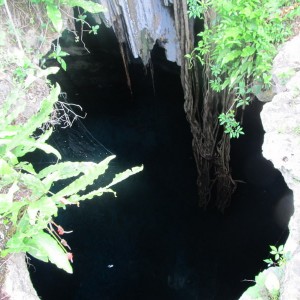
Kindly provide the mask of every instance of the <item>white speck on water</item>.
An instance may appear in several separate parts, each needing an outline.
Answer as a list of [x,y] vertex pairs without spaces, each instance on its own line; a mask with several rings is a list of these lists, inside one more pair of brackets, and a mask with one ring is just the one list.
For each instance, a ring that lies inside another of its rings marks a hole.
[[113,268],[114,266],[115,265],[111,264],[106,267],[110,268]]

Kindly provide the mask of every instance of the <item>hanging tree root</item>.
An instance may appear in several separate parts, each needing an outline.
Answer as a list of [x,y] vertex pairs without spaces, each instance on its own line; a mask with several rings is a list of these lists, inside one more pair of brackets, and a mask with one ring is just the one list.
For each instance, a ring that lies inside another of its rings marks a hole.
[[[219,127],[219,123],[218,118],[219,114],[229,108],[232,103],[233,99],[226,91],[219,94],[211,90],[209,85],[210,75],[210,71],[205,66],[209,66],[209,55],[205,57],[206,64],[203,69],[202,80],[202,93],[201,92],[199,78],[199,70],[196,64],[191,70],[188,60],[184,58],[184,55],[193,51],[194,43],[193,24],[188,20],[187,5],[186,1],[174,0],[174,7],[175,23],[178,37],[180,37],[180,43],[182,56],[181,77],[185,100],[184,107],[187,119],[190,125],[193,138],[192,144],[196,166],[197,166],[198,176],[197,182],[198,186],[199,202],[200,206],[206,208],[210,203],[214,203],[217,208],[222,211],[230,204],[231,196],[237,186],[231,177],[229,164],[230,160],[230,144],[229,137],[223,133],[223,129]],[[213,12],[208,11],[204,19],[208,27],[212,19]],[[201,94],[203,94],[203,101],[200,103]]]

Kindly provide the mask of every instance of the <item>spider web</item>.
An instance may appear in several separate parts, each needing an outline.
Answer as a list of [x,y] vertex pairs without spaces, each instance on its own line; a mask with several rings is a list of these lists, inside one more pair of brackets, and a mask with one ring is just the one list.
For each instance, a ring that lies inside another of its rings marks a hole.
[[58,150],[62,156],[63,160],[76,161],[91,161],[98,162],[108,156],[114,154],[97,140],[91,133],[83,124],[78,118],[73,124],[72,127],[64,128],[56,128],[50,139],[50,144]]
[[[114,154],[108,149],[93,136],[91,132],[87,129],[79,118],[72,121],[72,127],[63,127],[61,125],[55,125],[53,133],[47,141],[47,143],[54,147],[60,153],[62,158],[60,161],[90,161],[98,163],[109,156]],[[39,150],[33,152],[26,155],[24,159],[32,163],[37,172],[50,165],[58,162],[57,157],[51,154],[47,154]],[[42,126],[41,130],[44,131],[49,125],[46,127]]]

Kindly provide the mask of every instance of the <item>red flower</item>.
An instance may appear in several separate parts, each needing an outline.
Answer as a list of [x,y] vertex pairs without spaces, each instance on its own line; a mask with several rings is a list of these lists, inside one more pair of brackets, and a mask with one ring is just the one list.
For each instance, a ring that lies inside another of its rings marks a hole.
[[68,252],[67,255],[68,260],[72,262],[73,264],[73,254],[70,252]]
[[57,229],[57,231],[59,235],[63,235],[65,233],[64,229],[60,226],[58,226]]
[[66,231],[63,229],[64,228],[59,225],[57,226],[56,224],[57,228],[57,231],[59,235],[68,234],[68,233],[72,233],[74,231]]

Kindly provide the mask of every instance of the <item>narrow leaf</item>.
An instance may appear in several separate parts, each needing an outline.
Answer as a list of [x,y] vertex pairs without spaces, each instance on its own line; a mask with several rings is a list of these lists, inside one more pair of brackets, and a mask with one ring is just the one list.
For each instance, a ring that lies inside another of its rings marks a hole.
[[55,201],[58,201],[60,198],[72,195],[77,193],[86,189],[87,186],[93,184],[93,183],[100,175],[104,174],[106,170],[108,167],[109,162],[116,157],[113,155],[108,157],[102,161],[98,164],[91,165],[90,164],[88,168],[84,170],[84,175],[75,180],[69,185],[58,192],[55,196]]
[[118,183],[135,174],[143,170],[143,166],[139,166],[141,167],[135,167],[131,169],[129,169],[121,173],[117,174],[116,174],[114,178],[110,184],[105,187],[108,188],[109,188],[114,185]]
[[94,1],[80,0],[67,0],[69,1],[65,1],[68,5],[73,7],[76,6],[82,7],[85,10],[91,13],[98,13],[103,12],[106,10],[103,6],[98,3],[92,2]]
[[63,25],[63,23],[61,13],[59,9],[56,5],[52,4],[51,5],[48,1],[47,4],[47,14],[50,19],[52,22],[53,26],[57,32],[61,32]]
[[55,164],[49,166],[45,168],[39,172],[38,176],[40,179],[45,178],[46,183],[47,182],[47,178],[46,177],[50,175],[53,174],[55,175],[55,181],[75,177],[82,173],[88,168],[91,166],[97,165],[95,163],[91,162],[63,162]]
[[254,54],[256,52],[256,48],[249,46],[245,47],[242,51],[241,56],[244,57],[250,56]]
[[7,150],[11,150],[20,145],[25,141],[23,140],[27,140],[29,136],[33,134],[34,131],[38,128],[44,123],[49,120],[50,115],[53,109],[53,107],[54,103],[58,100],[58,96],[60,92],[60,88],[58,84],[56,87],[52,89],[48,97],[42,102],[40,111],[36,114],[34,115],[23,125],[22,130],[19,131],[18,134],[13,137],[10,142],[8,146]]
[[49,260],[59,268],[64,270],[69,273],[73,273],[71,264],[69,262],[66,254],[57,242],[48,234],[42,231],[38,234],[31,238],[26,240],[25,244],[27,245],[29,249],[27,252],[36,258],[46,262]]
[[234,50],[230,52],[226,55],[225,56],[222,61],[221,66],[222,66],[232,61],[241,55],[241,51],[239,50]]

